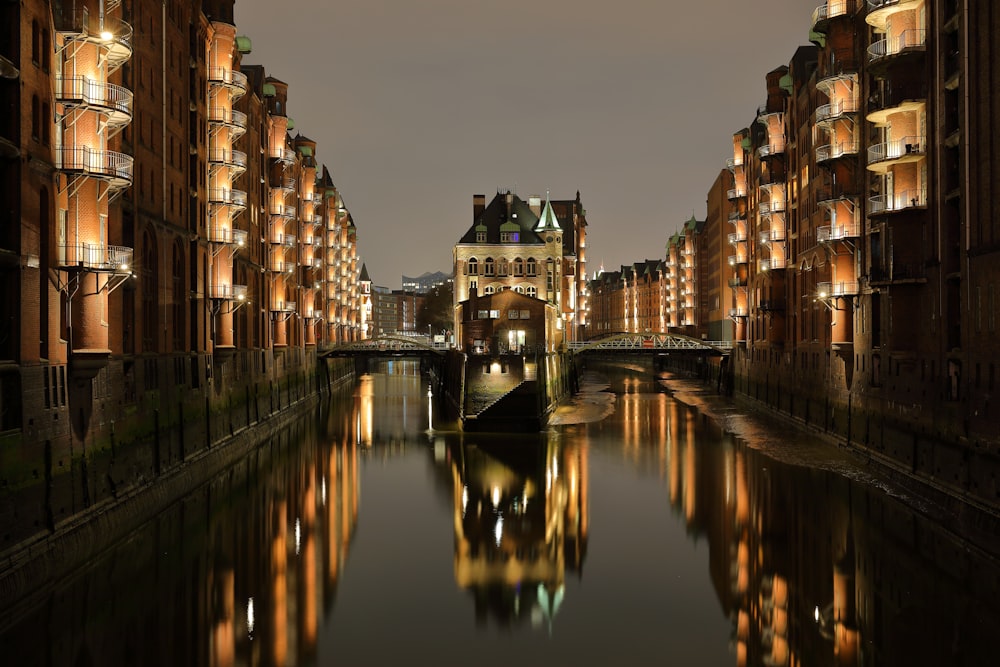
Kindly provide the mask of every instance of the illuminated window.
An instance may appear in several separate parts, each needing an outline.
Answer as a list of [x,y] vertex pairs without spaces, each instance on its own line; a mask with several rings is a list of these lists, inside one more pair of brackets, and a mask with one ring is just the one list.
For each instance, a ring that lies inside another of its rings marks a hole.
[[535,298],[537,294],[537,291],[535,286],[528,286],[526,291],[528,296]]
[[478,275],[478,261],[475,257],[468,259],[467,270],[467,275]]
[[526,268],[527,276],[532,277],[537,275],[537,264],[535,258],[528,258]]
[[494,261],[492,257],[487,257],[484,263],[484,276],[495,276],[495,266]]
[[524,263],[522,259],[518,257],[513,262],[513,276],[522,276],[524,273]]
[[519,232],[501,232],[501,243],[519,243]]

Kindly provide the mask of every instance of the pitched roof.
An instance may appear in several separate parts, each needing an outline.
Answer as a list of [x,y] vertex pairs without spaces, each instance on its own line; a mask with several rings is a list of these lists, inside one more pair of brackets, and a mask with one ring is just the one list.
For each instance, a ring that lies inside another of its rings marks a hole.
[[477,231],[486,231],[486,244],[500,244],[500,231],[520,230],[519,244],[543,244],[543,239],[533,230],[539,219],[532,211],[528,204],[515,195],[501,192],[497,194],[473,222],[470,227],[459,240],[460,244],[477,244]]

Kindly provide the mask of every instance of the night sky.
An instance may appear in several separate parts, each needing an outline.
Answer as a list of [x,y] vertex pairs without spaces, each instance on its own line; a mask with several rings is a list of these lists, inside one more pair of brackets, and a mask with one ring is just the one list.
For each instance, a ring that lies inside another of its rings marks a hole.
[[472,196],[510,188],[523,197],[550,191],[554,199],[569,199],[580,190],[589,221],[588,271],[662,256],[667,237],[692,215],[705,217],[707,191],[731,154],[732,133],[750,124],[765,96],[765,73],[789,62],[797,46],[807,44],[811,13],[822,0],[694,0],[682,3],[663,0],[282,0],[236,0],[237,33],[251,37],[253,49],[243,62],[264,65],[268,74],[289,83],[289,111],[298,132],[318,142],[317,156],[330,170],[357,224],[360,253],[375,284],[399,289],[402,276],[451,269],[451,247],[472,223]]

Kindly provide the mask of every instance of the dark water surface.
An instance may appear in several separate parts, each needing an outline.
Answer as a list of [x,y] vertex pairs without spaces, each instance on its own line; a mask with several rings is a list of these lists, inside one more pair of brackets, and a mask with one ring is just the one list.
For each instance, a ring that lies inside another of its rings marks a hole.
[[0,664],[7,665],[629,665],[995,665],[1000,615],[1000,564],[989,552],[952,534],[947,520],[927,520],[927,504],[895,488],[835,447],[752,417],[692,386],[672,382],[669,392],[643,367],[589,370],[586,391],[556,414],[549,432],[535,436],[461,435],[438,421],[427,381],[413,365],[396,362],[364,377],[292,438],[277,439],[143,528],[95,562],[81,564],[74,576],[53,586],[38,604],[19,606],[18,620],[0,629]]

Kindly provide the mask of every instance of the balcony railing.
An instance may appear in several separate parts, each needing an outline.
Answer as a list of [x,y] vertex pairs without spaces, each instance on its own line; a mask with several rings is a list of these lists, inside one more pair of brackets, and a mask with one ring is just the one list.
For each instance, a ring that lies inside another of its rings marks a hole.
[[889,213],[906,209],[927,207],[927,195],[926,190],[906,190],[889,195],[883,195],[873,196],[869,198],[869,214],[874,215],[884,213]]
[[857,100],[853,99],[840,99],[817,108],[815,122],[818,124],[828,121],[834,120],[848,114],[853,114],[858,112],[859,108],[859,104]]
[[732,200],[744,197],[748,194],[745,187],[737,187],[732,189],[728,190],[727,195],[727,199]]
[[747,241],[747,235],[745,231],[740,231],[738,232],[733,232],[728,234],[728,240],[731,245],[735,245],[738,243]]
[[786,259],[779,257],[771,257],[773,258],[760,259],[758,265],[758,270],[761,272],[766,272],[770,270],[778,270],[786,268]]
[[785,300],[780,298],[776,299],[772,299],[762,300],[758,303],[757,308],[762,311],[781,311],[785,310]]
[[748,285],[748,281],[746,277],[736,277],[729,279],[728,284],[730,288],[744,287]]
[[209,108],[208,116],[211,123],[219,123],[241,130],[245,130],[247,126],[247,115],[243,112],[219,106]]
[[743,160],[742,156],[738,158],[734,157],[727,159],[727,167],[730,171],[734,171],[738,167],[743,167]]
[[115,185],[121,187],[132,184],[133,178],[133,157],[119,152],[104,150],[95,150],[85,146],[64,146],[57,150],[60,159],[59,168],[64,171],[71,172],[80,172],[90,176],[108,179]]
[[781,154],[785,152],[785,143],[784,140],[767,144],[760,146],[757,150],[757,154],[759,158],[766,158]]
[[869,61],[874,63],[885,58],[897,55],[907,50],[924,50],[926,43],[926,29],[910,29],[902,32],[898,36],[884,39],[871,44],[868,48]]
[[834,144],[821,145],[816,148],[816,160],[818,163],[827,161],[850,155],[856,155],[859,150],[859,144],[855,141],[848,141]]
[[97,44],[106,49],[109,72],[113,72],[130,58],[132,54],[133,29],[131,25],[120,19],[106,15],[102,16],[98,12],[81,8],[74,10],[66,10],[54,13],[56,31],[69,35],[74,35],[89,42]]
[[293,217],[295,212],[295,207],[284,203],[285,202],[271,202],[269,209],[269,213],[272,215],[287,219]]
[[242,172],[246,169],[247,161],[247,155],[244,151],[224,149],[213,149],[209,151],[209,162],[217,164],[222,164]]
[[209,202],[213,204],[231,206],[239,208],[245,208],[247,203],[247,193],[241,190],[220,188],[208,188],[208,194]]
[[786,202],[783,200],[774,200],[770,201],[761,201],[758,205],[758,213],[763,216],[768,216],[774,213],[780,213],[786,211]]
[[736,308],[731,308],[729,311],[729,318],[735,318],[748,317],[748,312],[746,308],[742,307],[738,307]]
[[728,220],[731,224],[735,224],[742,220],[746,220],[746,215],[738,210],[736,210],[729,213]]
[[61,268],[78,268],[94,271],[122,273],[131,273],[134,252],[132,248],[120,246],[85,243],[58,246],[58,263]]
[[212,67],[208,69],[208,79],[210,83],[218,85],[223,85],[232,89],[241,95],[247,91],[248,87],[248,80],[246,75],[239,71],[224,67]]
[[295,161],[295,156],[296,154],[294,150],[283,147],[278,147],[270,149],[269,158],[276,159],[284,163],[291,163]]
[[774,229],[764,230],[759,233],[759,243],[766,245],[772,242],[779,242],[785,240],[786,236],[784,228],[780,227]]
[[728,258],[728,263],[730,266],[734,266],[748,263],[747,257],[743,255],[729,255]]
[[235,245],[241,247],[246,246],[249,236],[247,231],[218,226],[209,228],[209,241],[214,243]]
[[860,225],[856,223],[842,225],[828,225],[817,228],[817,243],[824,243],[860,237]]
[[922,282],[926,280],[927,275],[925,265],[918,263],[906,263],[890,262],[890,267],[872,266],[870,273],[870,282],[877,283],[895,282],[899,281],[912,282]]
[[859,293],[858,281],[841,281],[839,282],[821,282],[817,283],[816,295],[820,299],[826,299],[847,296],[853,296]]
[[247,286],[243,285],[222,284],[218,285],[209,285],[209,297],[213,299],[236,301],[245,301],[247,297]]
[[828,0],[823,4],[815,9],[812,16],[812,25],[814,30],[821,27],[827,21],[833,18],[854,13],[856,9],[856,5],[855,0]]
[[109,120],[114,124],[126,124],[133,116],[133,92],[117,84],[99,82],[86,77],[56,77],[56,97],[58,101],[66,105],[96,107],[104,110],[110,114]]
[[907,160],[911,157],[916,158],[924,155],[926,151],[926,136],[907,136],[893,141],[873,145],[868,148],[868,165],[897,160]]

